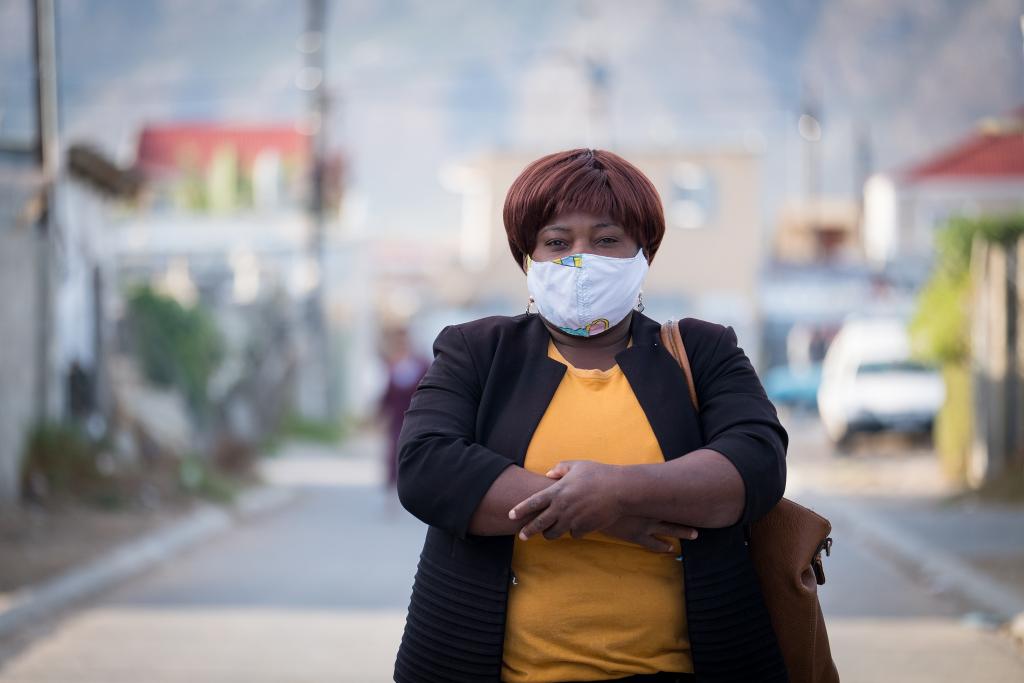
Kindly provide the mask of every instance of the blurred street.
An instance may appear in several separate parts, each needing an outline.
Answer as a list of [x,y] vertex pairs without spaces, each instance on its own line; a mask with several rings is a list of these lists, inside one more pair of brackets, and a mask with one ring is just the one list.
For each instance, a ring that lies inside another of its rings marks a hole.
[[[245,4],[200,0],[14,0],[0,3],[0,683],[390,681],[425,529],[384,486],[398,479],[393,447],[442,329],[491,316],[543,316],[556,345],[611,331],[634,309],[658,323],[687,316],[729,327],[790,432],[788,495],[830,519],[834,544],[821,594],[834,654],[843,681],[1024,681],[1024,0],[732,0],[526,2],[273,0]],[[528,431],[505,426],[536,408],[512,398],[498,421],[486,416],[488,397],[501,397],[504,341],[478,350],[462,335],[478,373],[477,425],[493,424],[496,448]],[[578,347],[587,371],[613,363],[601,343]],[[563,435],[623,425],[597,418],[556,430]],[[527,364],[515,381],[537,387],[542,375]],[[406,645],[417,657],[442,644],[435,639]],[[777,471],[749,487],[779,491]],[[453,658],[486,652],[468,639]],[[425,429],[449,439],[443,419]]]
[[[265,475],[276,484],[301,487],[300,499],[280,511],[260,517],[109,593],[85,607],[0,648],[0,682],[134,683],[145,669],[147,681],[347,681],[362,683],[389,680],[424,527],[381,493],[377,440],[365,438],[351,441],[342,456],[322,447],[293,447],[266,463]],[[827,561],[823,602],[837,665],[845,682],[1024,681],[1024,653],[1007,635],[990,628],[983,611],[927,583],[836,522],[834,554]],[[836,459],[823,440],[817,421],[792,418],[786,422],[792,434],[790,496],[812,505],[828,517],[836,499],[854,509],[918,511],[946,492],[929,451],[887,442],[861,444],[849,458]],[[1024,510],[985,512],[992,539],[955,525],[969,525],[973,512],[948,506],[934,524],[947,529],[981,565],[999,566],[997,550],[1008,565],[1019,567],[1024,545],[1019,533]],[[910,524],[926,535],[927,516],[906,514]],[[1016,520],[1008,536],[998,524]],[[1003,570],[1004,581],[1015,578]]]

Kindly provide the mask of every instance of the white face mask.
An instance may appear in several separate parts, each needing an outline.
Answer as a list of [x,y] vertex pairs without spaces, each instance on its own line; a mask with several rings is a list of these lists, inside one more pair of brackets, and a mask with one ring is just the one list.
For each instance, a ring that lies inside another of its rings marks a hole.
[[538,262],[528,259],[527,286],[541,316],[565,332],[578,336],[594,336],[621,322],[635,305],[648,269],[648,263],[641,248],[633,258],[616,258],[588,253],[572,255],[549,261]]

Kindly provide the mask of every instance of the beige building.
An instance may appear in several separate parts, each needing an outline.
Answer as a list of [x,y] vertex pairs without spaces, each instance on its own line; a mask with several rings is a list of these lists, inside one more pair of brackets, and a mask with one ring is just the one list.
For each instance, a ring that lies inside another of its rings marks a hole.
[[38,239],[35,227],[38,211],[38,195],[42,180],[34,168],[8,166],[0,154],[0,287],[5,294],[4,303],[0,308],[0,415],[0,511],[16,503],[19,497],[21,460],[27,432],[38,418],[36,400],[39,341],[37,320],[39,315]]
[[[693,316],[733,325],[748,351],[757,351],[756,287],[764,250],[760,213],[759,155],[743,150],[640,152],[622,149],[621,154],[650,176],[664,202],[667,226],[666,234],[643,289],[648,314],[656,318]],[[507,189],[525,166],[543,153],[493,153],[465,165],[449,167],[442,171],[442,181],[449,190],[462,194],[463,207],[459,253],[459,277],[465,286],[447,288],[458,293],[459,299],[448,303],[472,307],[493,307],[496,313],[515,313],[525,309],[527,301],[525,278],[510,255],[501,215]]]
[[787,201],[779,210],[773,245],[774,257],[780,263],[803,265],[859,262],[863,260],[863,251],[860,238],[860,208],[857,202],[840,198],[822,198],[806,201]]

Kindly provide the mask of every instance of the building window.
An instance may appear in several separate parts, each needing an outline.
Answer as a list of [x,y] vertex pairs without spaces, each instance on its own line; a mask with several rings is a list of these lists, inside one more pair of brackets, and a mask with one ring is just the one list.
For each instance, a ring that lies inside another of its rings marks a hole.
[[695,229],[705,227],[713,221],[717,206],[717,188],[713,177],[705,167],[692,162],[682,162],[675,165],[672,170],[668,207],[670,225],[685,229]]

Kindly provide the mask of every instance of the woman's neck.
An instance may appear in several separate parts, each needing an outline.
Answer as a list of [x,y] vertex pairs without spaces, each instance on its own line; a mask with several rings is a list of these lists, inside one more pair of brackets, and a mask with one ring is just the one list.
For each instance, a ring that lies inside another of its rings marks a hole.
[[631,311],[624,319],[603,333],[592,337],[585,337],[568,334],[541,317],[543,322],[556,346],[565,358],[575,367],[607,370],[615,364],[615,355],[628,347],[631,323],[633,313]]

